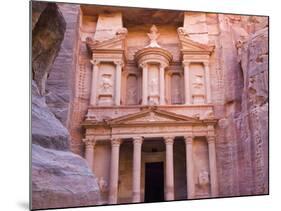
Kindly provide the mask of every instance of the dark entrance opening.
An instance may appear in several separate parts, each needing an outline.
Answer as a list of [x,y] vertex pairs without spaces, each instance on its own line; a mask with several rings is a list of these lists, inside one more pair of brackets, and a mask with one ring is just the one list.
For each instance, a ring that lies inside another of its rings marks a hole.
[[159,202],[164,201],[164,171],[163,162],[154,162],[150,163],[146,163],[145,166],[145,202]]

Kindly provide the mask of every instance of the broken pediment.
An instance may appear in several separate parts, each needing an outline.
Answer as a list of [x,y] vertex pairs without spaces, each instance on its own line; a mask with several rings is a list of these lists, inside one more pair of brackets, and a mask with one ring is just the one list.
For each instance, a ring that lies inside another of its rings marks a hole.
[[197,42],[191,39],[191,38],[188,34],[186,30],[182,27],[178,28],[178,34],[181,46],[181,51],[187,53],[197,53],[199,52],[205,54],[211,54],[214,49],[214,46],[212,45],[205,44]]
[[125,48],[125,38],[127,34],[127,29],[125,28],[121,28],[121,29],[117,31],[115,36],[112,38],[102,41],[95,40],[89,37],[86,38],[86,43],[88,48],[93,52],[99,50],[124,50]]
[[202,122],[201,120],[194,118],[165,111],[164,110],[154,109],[149,108],[143,111],[137,112],[139,113],[131,114],[127,115],[113,119],[109,122],[112,124],[132,124],[139,123],[143,124],[158,123],[175,123],[179,122],[194,123],[198,123]]

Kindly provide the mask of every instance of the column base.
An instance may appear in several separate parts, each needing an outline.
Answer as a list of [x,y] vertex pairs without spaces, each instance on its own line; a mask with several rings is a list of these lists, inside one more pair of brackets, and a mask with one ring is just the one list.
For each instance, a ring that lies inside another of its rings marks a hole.
[[133,203],[137,203],[141,202],[140,195],[140,193],[133,193],[132,202]]

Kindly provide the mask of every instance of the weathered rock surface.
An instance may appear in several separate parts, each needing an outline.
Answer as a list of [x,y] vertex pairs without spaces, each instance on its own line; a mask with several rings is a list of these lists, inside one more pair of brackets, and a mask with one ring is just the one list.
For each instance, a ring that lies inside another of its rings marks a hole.
[[[61,42],[64,36],[65,24],[64,20],[56,4],[32,2],[32,7],[36,11],[32,17],[34,30],[33,31],[33,56],[32,60],[33,76],[31,91],[32,91],[32,205],[32,209],[37,209],[93,205],[97,204],[99,200],[99,188],[96,182],[95,177],[92,173],[85,160],[81,157],[68,151],[69,141],[69,132],[56,117],[46,103],[45,93],[44,89],[47,78],[60,47]],[[58,84],[60,87],[61,80]]]
[[[268,124],[268,29],[267,27],[258,31],[249,37],[248,41],[243,44],[241,56],[241,61],[243,73],[244,87],[242,97],[242,110],[239,116],[235,122],[238,128],[237,133],[240,137],[240,141],[242,146],[246,144],[251,146],[251,150],[249,155],[247,155],[252,162],[251,166],[246,166],[247,162],[246,163],[242,156],[240,171],[249,172],[248,179],[252,176],[252,194],[261,194],[268,193]],[[246,177],[243,181],[240,185],[240,192],[244,193],[243,189],[250,187]],[[243,155],[243,152],[238,152],[242,155]],[[250,168],[252,165],[252,173]]]
[[48,5],[44,2],[33,2],[32,4],[31,2],[32,10],[32,31],[37,22],[41,14],[46,7]]
[[[65,23],[64,19],[55,3],[48,3],[46,7],[41,14],[36,24],[33,29],[32,34],[32,71],[33,77],[38,87],[39,91],[41,95],[45,94],[45,86],[48,75],[51,69],[53,63],[55,59],[60,48],[61,43],[63,39],[65,30]],[[38,8],[42,8],[42,4],[39,4]],[[36,18],[39,14],[35,13]]]
[[32,209],[38,209],[64,207],[84,206],[97,204],[99,199],[99,189],[97,184],[95,178],[88,167],[84,159],[79,156],[69,152],[48,149],[32,144]]
[[72,87],[74,82],[73,80],[75,72],[76,58],[76,51],[78,32],[79,9],[79,5],[73,4],[58,4],[58,6],[64,19],[66,20],[66,25],[65,34],[58,54],[53,64],[47,81],[46,88],[47,92],[46,97],[46,102],[48,106],[58,119],[66,126],[67,124],[69,105],[71,99]]
[[64,150],[68,149],[68,140],[69,134],[67,130],[54,115],[47,106],[45,102],[45,97],[42,97],[39,93],[39,91],[34,81],[32,81],[32,143],[40,145],[44,147],[49,148],[60,150]]
[[[223,49],[225,57],[224,59],[225,69],[225,79],[227,83],[225,83],[225,118],[220,120],[218,133],[221,141],[217,143],[218,151],[218,163],[220,170],[220,195],[240,195],[263,194],[268,193],[268,30],[266,23],[262,22],[255,26],[259,30],[252,34],[245,36],[244,29],[236,30],[236,40],[225,36],[222,40],[226,41]],[[237,53],[233,44],[239,41],[241,41],[240,46],[237,46]],[[266,28],[260,29],[261,25]]]

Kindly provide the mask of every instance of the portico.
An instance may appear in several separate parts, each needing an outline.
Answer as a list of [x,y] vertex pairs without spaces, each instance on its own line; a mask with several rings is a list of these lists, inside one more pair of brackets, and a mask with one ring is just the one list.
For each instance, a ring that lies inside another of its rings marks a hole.
[[[174,168],[175,158],[178,152],[174,148],[175,141],[185,145],[185,158],[182,170],[186,165],[186,172],[179,170],[180,174],[185,174],[186,186],[185,196],[189,199],[207,196],[214,197],[217,195],[217,177],[216,170],[214,126],[217,120],[212,119],[206,119],[202,120],[161,110],[154,107],[149,107],[142,111],[113,119],[107,122],[85,121],[84,126],[86,129],[86,137],[85,141],[89,146],[93,142],[91,137],[95,137],[95,146],[106,144],[110,144],[110,160],[108,182],[108,204],[122,203],[122,198],[124,198],[123,202],[140,202],[144,201],[144,167],[145,163],[156,162],[163,162],[164,166],[164,200],[175,200],[175,183],[174,174],[177,173]],[[128,201],[128,193],[120,189],[119,185],[123,183],[129,183],[122,176],[126,171],[131,171],[131,182],[130,201]],[[193,156],[199,153],[193,147],[198,148],[198,146],[208,153],[207,159],[201,162],[205,164],[198,164]],[[95,149],[86,149],[86,158],[90,165],[94,162],[98,162],[95,158]],[[131,153],[132,157],[130,165],[124,164],[124,159],[120,160],[121,153]],[[148,148],[157,140],[158,145],[163,145],[162,149],[155,147]],[[196,194],[196,190],[202,188],[202,195]],[[124,143],[124,149],[121,148]]]

